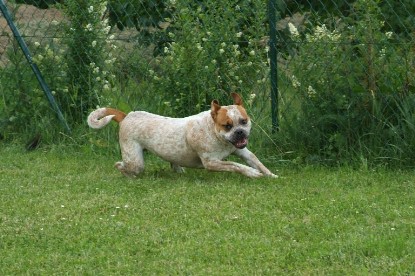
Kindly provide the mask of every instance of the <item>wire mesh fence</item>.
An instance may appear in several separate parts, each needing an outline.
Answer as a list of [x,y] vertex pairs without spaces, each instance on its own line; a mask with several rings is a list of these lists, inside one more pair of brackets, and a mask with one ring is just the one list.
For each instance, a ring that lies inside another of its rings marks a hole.
[[[254,104],[262,110],[266,110],[268,104],[255,99],[267,97],[267,48],[266,7],[259,1],[236,3],[217,3],[203,2],[137,0],[103,2],[105,1],[7,1],[7,6],[14,16],[16,24],[32,53],[34,62],[38,65],[66,115],[70,121],[80,121],[87,111],[99,105],[114,105],[126,110],[139,109],[148,109],[168,115],[184,116],[209,108],[211,99],[217,98],[225,103],[229,102],[229,93],[235,91],[243,94],[249,107]],[[43,105],[43,102],[35,102],[40,94],[33,81],[31,72],[26,67],[7,25],[2,18],[0,65],[3,69],[2,79],[3,91],[10,91],[11,98],[19,95],[28,103],[20,102],[19,106]],[[4,108],[14,120],[26,121],[24,110],[18,110],[9,102]],[[37,108],[41,120],[43,111]]]
[[[185,116],[209,108],[210,101],[215,98],[229,104],[228,93],[235,91],[243,95],[247,107],[255,123],[267,134],[271,133],[271,82],[278,84],[278,119],[279,131],[276,136],[267,136],[280,155],[308,160],[338,160],[358,154],[362,159],[385,160],[412,163],[415,149],[414,49],[415,3],[410,0],[392,1],[362,0],[332,1],[270,0],[268,4],[259,0],[234,1],[126,0],[103,1],[99,0],[41,1],[19,0],[6,3],[37,64],[68,120],[72,124],[83,121],[85,114],[98,105],[111,105],[127,111],[142,109],[173,116]],[[10,132],[52,125],[51,112],[4,19],[0,16],[0,86],[3,99],[1,125]],[[270,73],[270,42],[270,26],[276,26],[277,72]],[[275,22],[270,22],[270,9],[276,11]],[[34,123],[28,126],[28,118]]]

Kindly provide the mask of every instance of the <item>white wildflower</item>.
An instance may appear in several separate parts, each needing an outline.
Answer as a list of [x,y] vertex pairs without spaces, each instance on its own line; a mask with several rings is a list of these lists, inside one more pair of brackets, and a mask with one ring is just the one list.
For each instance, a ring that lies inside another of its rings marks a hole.
[[388,39],[391,39],[393,35],[393,32],[389,31],[390,32],[386,32],[385,34]]
[[242,32],[238,32],[237,34],[236,32],[236,37],[240,38],[241,36],[242,38],[243,33]]
[[37,47],[41,46],[40,45],[40,43],[36,41],[35,43],[34,41],[34,45]]
[[93,12],[94,8],[95,7],[91,6],[88,8],[88,12],[91,13]]
[[85,30],[89,31],[93,31],[93,28],[92,23],[91,25],[90,23],[86,25]]
[[255,51],[253,50],[252,49],[249,53],[249,55],[254,56],[255,55]]
[[319,26],[316,27],[313,34],[311,35],[306,35],[306,38],[308,42],[314,42],[322,40],[330,41],[334,42],[338,42],[340,40],[341,36],[336,30],[331,31],[327,29],[327,28],[324,23],[323,25]]
[[309,84],[307,92],[309,97],[311,98],[315,97],[317,93],[314,88],[310,85]]
[[226,51],[224,49],[220,49],[219,52],[221,54],[222,54]]
[[249,96],[248,101],[247,99],[248,105],[252,105],[253,102],[256,97],[256,94],[255,93],[251,93]]
[[386,56],[386,49],[384,48],[382,48],[379,53],[380,57],[382,58]]
[[298,80],[295,75],[292,75],[291,78],[291,82],[293,87],[296,88],[300,87],[301,85],[301,84]]
[[295,38],[299,37],[299,33],[297,28],[296,27],[293,23],[289,22],[288,24],[288,28],[291,35]]
[[104,32],[107,34],[110,32],[111,28],[111,26],[107,26],[104,28]]
[[95,41],[92,41],[91,45],[93,46],[91,47],[95,47],[97,43],[97,41],[93,40]]

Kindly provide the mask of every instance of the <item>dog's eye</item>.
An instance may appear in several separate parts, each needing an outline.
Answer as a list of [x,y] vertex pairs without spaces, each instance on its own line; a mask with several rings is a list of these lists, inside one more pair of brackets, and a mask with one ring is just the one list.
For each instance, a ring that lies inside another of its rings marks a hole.
[[239,122],[243,125],[246,125],[248,121],[247,119],[243,119]]
[[224,128],[227,130],[231,130],[233,126],[232,124],[226,124],[228,125],[224,125]]

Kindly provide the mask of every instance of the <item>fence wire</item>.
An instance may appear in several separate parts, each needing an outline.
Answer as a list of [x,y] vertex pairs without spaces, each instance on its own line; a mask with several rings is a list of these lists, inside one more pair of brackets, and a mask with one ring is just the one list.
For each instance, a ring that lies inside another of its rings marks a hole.
[[[254,121],[266,132],[271,133],[271,81],[278,83],[278,111],[279,131],[272,144],[278,142],[280,152],[293,152],[307,159],[337,160],[354,151],[366,157],[414,161],[404,152],[414,152],[415,145],[408,140],[415,137],[414,92],[414,50],[415,2],[408,0],[395,1],[362,0],[332,1],[270,0],[268,4],[260,0],[232,1],[182,1],[130,0],[94,1],[20,0],[5,2],[39,66],[70,123],[82,121],[87,112],[99,105],[111,105],[127,111],[142,109],[174,116],[184,116],[207,109],[213,97],[229,104],[228,94],[233,91],[241,93]],[[47,124],[45,117],[48,108],[23,60],[4,18],[0,17],[0,89],[3,96],[1,126],[9,129],[26,121],[30,108],[40,124]],[[270,78],[269,31],[269,9],[276,9],[277,80]]]

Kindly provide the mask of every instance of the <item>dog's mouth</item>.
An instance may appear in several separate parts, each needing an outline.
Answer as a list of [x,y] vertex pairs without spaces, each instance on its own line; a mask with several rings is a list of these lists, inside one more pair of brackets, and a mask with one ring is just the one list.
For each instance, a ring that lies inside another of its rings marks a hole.
[[233,141],[232,143],[236,148],[241,149],[245,148],[247,146],[248,142],[248,138],[244,137],[245,138],[242,138],[236,141]]

